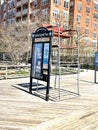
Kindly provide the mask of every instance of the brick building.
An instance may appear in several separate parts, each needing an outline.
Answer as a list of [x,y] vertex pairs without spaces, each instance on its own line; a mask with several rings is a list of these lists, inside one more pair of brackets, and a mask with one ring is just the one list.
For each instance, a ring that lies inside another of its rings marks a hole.
[[1,20],[1,5],[0,7],[0,22]]
[[80,35],[84,37],[83,39],[84,41],[84,45],[90,45],[95,48],[97,48],[98,34],[98,0],[70,0],[70,10],[69,14],[70,12],[69,22],[70,26],[74,29],[77,29],[80,34]]
[[[1,0],[0,1],[0,18],[1,16]],[[1,22],[1,18],[0,20]]]
[[[41,21],[41,19],[47,16],[48,22],[49,24],[56,25],[59,23],[66,29],[73,29],[78,30],[80,36],[83,42],[81,43],[86,46],[87,46],[91,45],[95,52],[96,51],[98,47],[97,48],[98,36],[98,0],[7,0],[3,1],[0,7],[2,8],[1,20],[1,23],[6,27],[15,23],[25,23],[25,22],[30,26],[35,26],[36,22],[40,22],[45,23],[45,20]],[[37,19],[35,18],[38,17]]]
[[51,24],[55,24],[54,18],[57,18],[61,13],[61,11],[64,15],[63,19],[66,19],[64,20],[67,25],[65,26],[68,26],[69,12],[69,0],[53,0],[55,1],[51,0],[41,0],[43,1],[39,0],[7,0],[9,1],[5,1],[2,5],[3,10],[2,14],[3,18],[2,21],[4,26],[8,26],[16,22],[25,21],[28,19],[29,23],[32,23],[32,21],[36,15],[41,14],[39,15],[43,17],[48,14],[50,21]]

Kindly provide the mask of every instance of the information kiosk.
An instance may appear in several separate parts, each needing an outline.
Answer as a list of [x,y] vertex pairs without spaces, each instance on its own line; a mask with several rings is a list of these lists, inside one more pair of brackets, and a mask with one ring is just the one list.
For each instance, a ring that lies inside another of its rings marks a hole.
[[31,66],[30,79],[30,83],[29,92],[32,93],[32,81],[33,77],[35,79],[41,80],[47,82],[46,91],[46,101],[50,100],[49,99],[49,95],[50,79],[50,60],[52,41],[53,32],[48,30],[48,29],[44,27],[42,27],[38,28],[33,34],[32,32],[32,46],[31,61]]

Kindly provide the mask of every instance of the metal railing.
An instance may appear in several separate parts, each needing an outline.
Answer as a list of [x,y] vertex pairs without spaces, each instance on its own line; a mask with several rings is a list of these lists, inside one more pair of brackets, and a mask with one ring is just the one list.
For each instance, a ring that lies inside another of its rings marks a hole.
[[16,78],[29,77],[30,73],[30,65],[0,65],[0,81],[1,79],[5,79],[8,80],[6,79]]

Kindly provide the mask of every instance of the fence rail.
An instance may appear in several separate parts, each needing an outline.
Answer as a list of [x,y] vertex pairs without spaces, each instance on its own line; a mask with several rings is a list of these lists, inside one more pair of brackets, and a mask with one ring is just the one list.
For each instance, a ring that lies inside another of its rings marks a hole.
[[0,65],[0,80],[3,79],[7,79],[5,80],[12,78],[16,78],[25,77],[29,77],[30,73],[30,65]]

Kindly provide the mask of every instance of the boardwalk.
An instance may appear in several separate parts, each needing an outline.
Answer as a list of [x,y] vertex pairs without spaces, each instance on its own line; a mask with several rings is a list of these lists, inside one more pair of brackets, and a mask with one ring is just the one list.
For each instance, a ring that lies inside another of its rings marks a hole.
[[[29,78],[20,79],[6,80],[1,80],[0,83],[0,130],[98,130],[98,84],[94,84],[94,73],[90,71],[89,71],[84,73],[84,72],[80,74],[80,96],[77,95],[68,91],[66,91],[66,89],[72,91],[77,91],[76,87],[76,83],[74,82],[74,78],[64,77],[63,75],[63,81],[61,85],[61,92],[60,90],[61,95],[60,100],[58,100],[59,92],[55,90],[50,91],[50,98],[49,102],[47,102],[41,98],[37,96],[34,95],[34,92],[31,96],[28,92],[28,88]],[[52,77],[51,82],[53,79]]]

